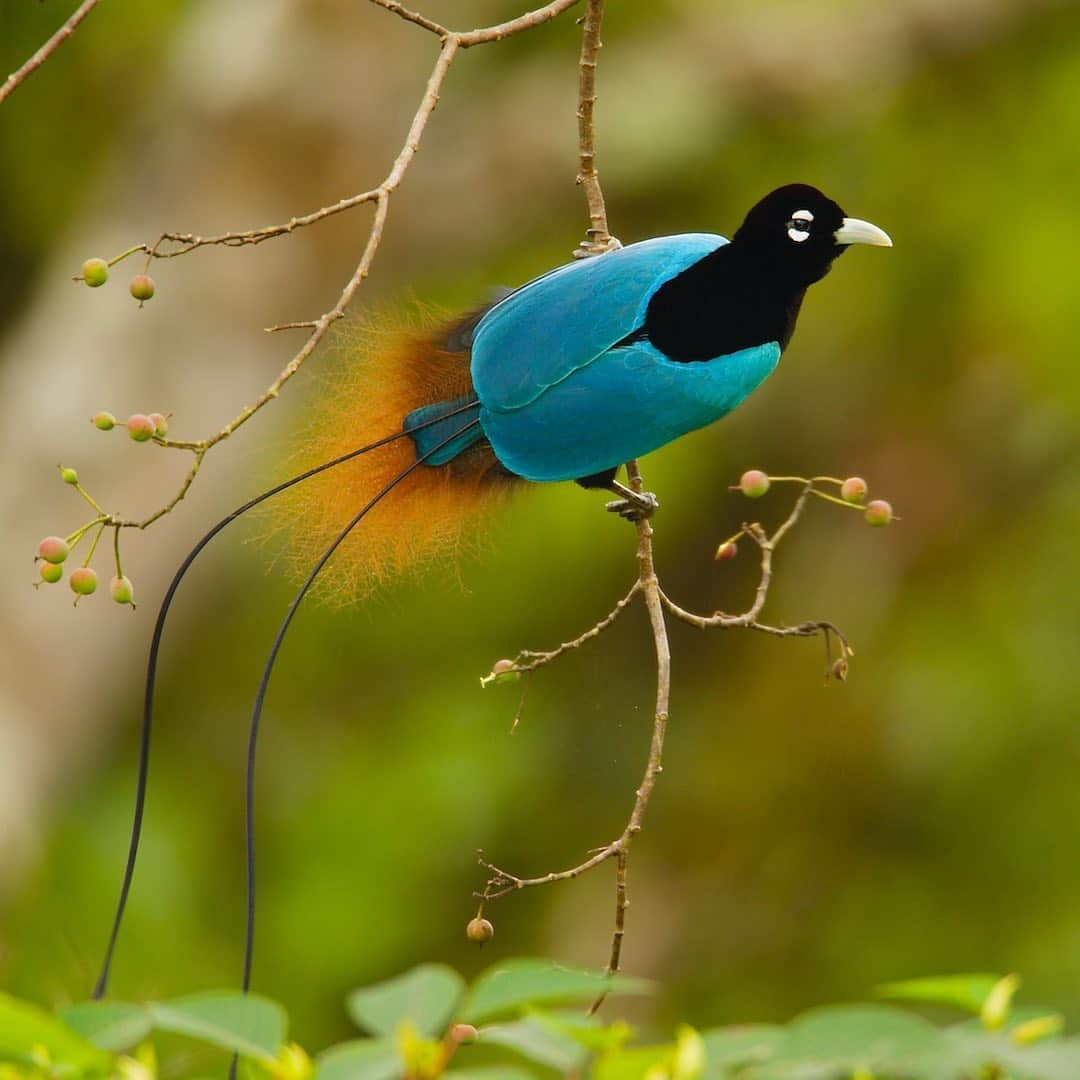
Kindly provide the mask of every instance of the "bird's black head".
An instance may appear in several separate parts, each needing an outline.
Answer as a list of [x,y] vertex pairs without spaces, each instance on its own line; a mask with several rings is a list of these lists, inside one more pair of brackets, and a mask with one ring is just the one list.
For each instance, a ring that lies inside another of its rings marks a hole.
[[859,243],[891,247],[891,241],[885,232],[868,222],[847,217],[841,207],[814,187],[804,184],[790,184],[775,190],[759,201],[749,212],[732,240],[769,273],[803,287],[819,280],[828,272],[834,259],[850,245]]

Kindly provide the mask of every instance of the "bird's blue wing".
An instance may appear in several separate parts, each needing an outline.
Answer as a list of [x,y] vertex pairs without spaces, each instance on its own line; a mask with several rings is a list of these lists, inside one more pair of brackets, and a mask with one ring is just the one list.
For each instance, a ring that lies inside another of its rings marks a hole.
[[693,233],[651,239],[596,257],[567,264],[523,286],[490,310],[477,325],[472,344],[472,375],[475,389],[485,408],[500,411],[519,409],[535,400],[544,391],[590,363],[643,324],[648,302],[661,285],[728,241],[715,234]]

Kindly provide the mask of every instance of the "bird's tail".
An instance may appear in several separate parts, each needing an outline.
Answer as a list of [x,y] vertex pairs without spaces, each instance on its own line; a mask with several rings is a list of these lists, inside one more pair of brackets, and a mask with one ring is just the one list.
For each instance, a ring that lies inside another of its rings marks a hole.
[[399,440],[290,491],[269,510],[267,536],[284,538],[282,560],[290,575],[300,580],[358,508],[424,454],[432,455],[391,491],[363,529],[343,542],[328,572],[313,592],[331,603],[344,604],[370,593],[380,585],[438,560],[452,560],[483,537],[485,513],[510,486],[513,479],[500,467],[475,420],[477,415],[467,356],[453,323],[428,318],[402,328],[400,318],[372,316],[346,331],[285,467],[291,474],[336,457],[359,443],[368,443],[405,429],[416,429],[412,437]]

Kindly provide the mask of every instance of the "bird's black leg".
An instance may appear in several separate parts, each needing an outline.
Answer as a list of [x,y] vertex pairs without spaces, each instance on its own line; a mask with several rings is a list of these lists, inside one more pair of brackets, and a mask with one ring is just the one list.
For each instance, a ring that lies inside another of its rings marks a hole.
[[649,492],[638,494],[615,479],[617,469],[614,468],[588,476],[579,478],[574,482],[587,489],[608,489],[621,497],[604,505],[609,512],[616,513],[630,521],[638,521],[650,517],[657,510],[659,505],[655,495]]
[[656,496],[650,492],[638,493],[613,479],[607,487],[621,497],[605,504],[605,509],[610,512],[618,514],[627,520],[637,522],[651,517],[660,506]]

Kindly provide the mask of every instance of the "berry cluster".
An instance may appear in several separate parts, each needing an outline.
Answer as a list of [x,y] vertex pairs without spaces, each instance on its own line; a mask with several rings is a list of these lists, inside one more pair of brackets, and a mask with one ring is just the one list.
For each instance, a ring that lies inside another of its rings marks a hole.
[[[89,549],[82,563],[70,572],[68,581],[77,605],[81,598],[96,593],[98,586],[98,574],[89,566],[104,531],[110,524],[110,517],[81,486],[76,469],[60,466],[60,475],[63,482],[74,488],[98,512],[98,516],[65,537],[48,536],[40,541],[35,558],[39,576],[35,586],[58,583],[64,577],[64,565],[86,535],[94,533]],[[115,530],[115,574],[110,583],[110,594],[116,603],[135,607],[132,582],[123,573],[120,560],[119,541],[119,526],[113,526]]]
[[[108,280],[110,263],[100,258],[90,258],[83,263],[80,274],[75,280],[82,280],[88,287],[97,288],[105,284]],[[153,279],[145,273],[134,275],[129,284],[129,290],[133,298],[139,301],[139,306],[154,296],[156,287]]]
[[[751,469],[743,473],[738,484],[730,489],[741,491],[747,498],[760,498],[768,492],[773,483],[784,482],[802,484],[809,494],[849,509],[862,510],[865,522],[874,527],[882,527],[894,520],[894,514],[890,503],[882,498],[865,502],[869,490],[867,482],[861,477],[853,476],[843,480],[824,476],[809,478],[789,476],[770,476],[761,470]],[[720,544],[714,557],[721,561],[733,559],[738,551],[736,540],[744,533],[740,530],[736,536]],[[839,488],[839,497],[819,489],[816,484],[826,484]]]
[[[124,424],[130,438],[137,442],[145,442],[155,438],[164,438],[168,432],[168,416],[158,412],[147,414],[133,413]],[[119,423],[113,414],[103,411],[94,415],[91,420],[95,427],[103,431],[110,431]]]

